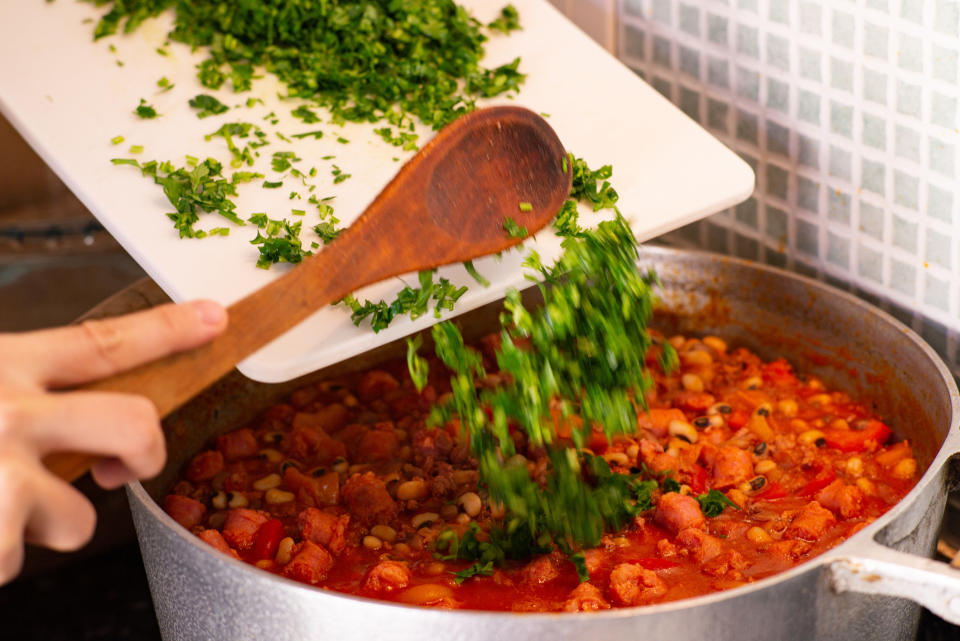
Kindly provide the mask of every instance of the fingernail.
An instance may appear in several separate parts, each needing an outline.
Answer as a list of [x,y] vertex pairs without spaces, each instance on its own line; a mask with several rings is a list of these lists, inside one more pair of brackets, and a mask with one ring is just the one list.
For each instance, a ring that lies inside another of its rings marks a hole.
[[194,308],[196,309],[203,323],[213,326],[221,326],[226,320],[227,314],[225,309],[219,304],[213,301],[205,300],[200,300],[193,303]]

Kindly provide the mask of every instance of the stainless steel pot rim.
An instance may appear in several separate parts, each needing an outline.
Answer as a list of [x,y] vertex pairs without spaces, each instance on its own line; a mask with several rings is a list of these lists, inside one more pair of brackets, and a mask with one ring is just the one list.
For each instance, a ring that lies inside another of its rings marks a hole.
[[444,610],[390,602],[320,589],[266,572],[216,551],[176,523],[150,496],[138,480],[127,485],[129,495],[136,498],[149,512],[185,543],[214,556],[218,561],[259,580],[270,580],[285,588],[303,591],[310,598],[346,599],[375,606],[418,610],[438,617],[479,616],[489,620],[511,619],[520,616],[526,619],[548,620],[612,619],[641,616],[653,616],[667,612],[709,605],[760,590],[829,564],[847,556],[855,556],[862,547],[871,545],[878,532],[910,507],[916,498],[934,479],[949,459],[960,452],[960,393],[952,374],[939,356],[919,335],[892,316],[848,293],[816,280],[777,268],[738,258],[694,250],[683,250],[661,247],[643,247],[640,256],[640,263],[648,255],[691,257],[704,256],[801,282],[812,288],[842,299],[875,315],[892,325],[924,352],[948,386],[951,406],[951,426],[941,448],[915,487],[889,511],[846,541],[826,552],[788,570],[746,585],[710,594],[666,603],[585,613],[526,613],[467,610]]

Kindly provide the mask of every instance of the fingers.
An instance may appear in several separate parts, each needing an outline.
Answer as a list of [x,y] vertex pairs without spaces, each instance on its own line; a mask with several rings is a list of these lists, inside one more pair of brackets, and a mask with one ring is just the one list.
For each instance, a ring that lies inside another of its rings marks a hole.
[[6,454],[0,460],[0,585],[9,581],[19,573],[23,562],[23,540],[62,551],[73,550],[83,546],[92,536],[95,525],[95,512],[89,501],[76,489],[51,475],[35,460],[20,456]]
[[14,399],[0,400],[0,451],[25,446],[36,459],[51,452],[69,451],[90,453],[118,459],[125,470],[110,466],[101,469],[102,479],[112,485],[119,478],[131,475],[140,478],[152,477],[161,470],[165,460],[165,443],[156,409],[150,401],[140,396],[103,392],[70,392],[54,394],[44,393],[19,396]]
[[91,474],[96,483],[105,489],[111,490],[119,487],[140,477],[139,475],[120,460],[115,458],[107,458],[97,463],[91,470]]
[[86,322],[76,326],[11,335],[0,336],[0,361],[6,361],[17,367],[0,367],[0,372],[7,370],[21,382],[27,381],[43,387],[62,387],[107,377],[149,361],[202,345],[223,331],[227,323],[227,314],[223,307],[213,301],[195,301],[179,305],[169,304],[126,316]]

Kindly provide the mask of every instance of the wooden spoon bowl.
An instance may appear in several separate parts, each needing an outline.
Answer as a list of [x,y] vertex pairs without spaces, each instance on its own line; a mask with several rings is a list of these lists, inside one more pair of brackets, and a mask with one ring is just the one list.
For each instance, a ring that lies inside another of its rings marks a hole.
[[[161,416],[166,416],[230,371],[236,364],[323,307],[364,286],[390,277],[469,260],[508,249],[524,239],[509,235],[503,226],[508,216],[531,235],[554,219],[569,193],[572,177],[561,142],[543,118],[525,108],[502,106],[473,111],[445,127],[407,164],[348,229],[326,248],[276,280],[228,307],[229,325],[225,332],[205,346],[168,357],[83,387],[145,395],[154,402]],[[51,454],[44,461],[50,471],[67,480],[78,478],[100,459],[96,455],[70,452]]]

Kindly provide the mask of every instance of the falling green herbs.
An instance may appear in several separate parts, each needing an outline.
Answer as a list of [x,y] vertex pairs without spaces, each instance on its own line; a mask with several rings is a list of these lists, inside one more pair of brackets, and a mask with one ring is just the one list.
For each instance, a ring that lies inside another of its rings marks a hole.
[[200,94],[189,100],[189,106],[197,110],[197,117],[202,119],[214,115],[222,114],[229,110],[229,107],[220,102],[217,98],[206,94]]
[[528,234],[528,230],[524,227],[520,225],[512,218],[508,216],[504,220],[502,224],[504,230],[509,237],[514,238],[525,238]]
[[149,105],[146,100],[141,98],[139,104],[134,111],[135,115],[143,119],[153,119],[158,117],[158,114],[153,106]]

